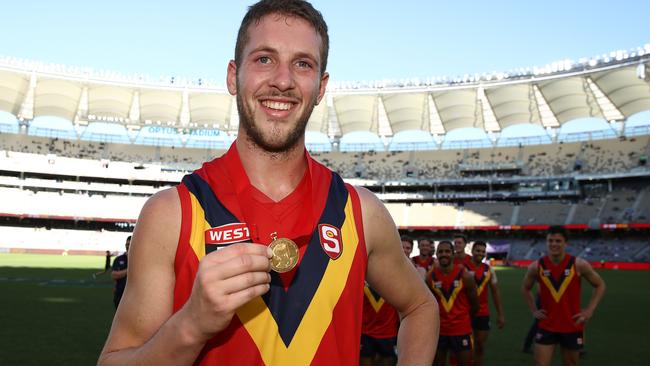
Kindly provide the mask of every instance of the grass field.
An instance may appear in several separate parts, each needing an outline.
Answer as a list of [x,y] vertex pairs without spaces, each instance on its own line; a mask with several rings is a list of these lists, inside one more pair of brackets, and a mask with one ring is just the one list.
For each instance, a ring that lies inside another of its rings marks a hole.
[[[91,274],[103,268],[104,257],[32,255],[28,254],[0,254],[0,365],[90,365],[95,363],[110,327],[114,311],[112,303],[112,282],[107,274],[94,281]],[[650,272],[632,271],[600,271],[608,286],[604,300],[587,328],[587,356],[580,364],[587,365],[647,365],[650,358],[647,329],[650,323],[647,313],[650,308],[650,295],[645,285],[650,282]],[[520,269],[503,269],[498,272],[504,303],[507,324],[504,330],[493,329],[488,347],[488,365],[532,365],[532,356],[521,353],[522,341],[532,319],[519,292],[519,286],[524,271]],[[584,285],[583,303],[589,298],[589,286]]]

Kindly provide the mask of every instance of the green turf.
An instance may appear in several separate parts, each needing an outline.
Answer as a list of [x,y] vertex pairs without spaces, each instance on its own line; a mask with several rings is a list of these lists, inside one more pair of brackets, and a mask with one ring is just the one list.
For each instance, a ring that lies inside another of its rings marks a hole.
[[[106,274],[93,281],[92,273],[102,270],[105,257],[0,254],[0,365],[94,365],[108,333],[114,312],[110,277]],[[648,323],[645,313],[650,307],[650,297],[644,285],[650,281],[650,271],[600,271],[608,286],[604,300],[587,328],[587,356],[580,364],[587,365],[646,365],[650,352],[646,344]],[[506,314],[506,328],[502,330],[492,329],[488,347],[488,365],[518,366],[532,364],[532,356],[521,353],[523,339],[532,319],[519,292],[523,269],[505,269],[498,272]],[[585,291],[583,304],[589,294]],[[585,290],[589,290],[589,285],[583,284]]]

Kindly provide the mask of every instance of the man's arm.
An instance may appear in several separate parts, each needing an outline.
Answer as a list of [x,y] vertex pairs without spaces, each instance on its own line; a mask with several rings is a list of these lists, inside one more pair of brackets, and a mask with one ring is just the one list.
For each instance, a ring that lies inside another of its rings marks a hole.
[[404,365],[431,365],[434,359],[439,331],[439,315],[437,302],[412,264],[404,254],[400,244],[400,237],[391,216],[381,202],[368,190],[361,188],[357,188],[362,206],[363,224],[368,256],[367,283],[400,312],[401,322],[398,336],[399,364]]
[[495,307],[497,311],[497,325],[500,330],[505,326],[505,319],[501,297],[500,290],[498,285],[498,281],[496,277],[496,274],[493,268],[490,268],[491,274],[491,279],[488,285],[489,285],[492,297]]
[[111,276],[113,280],[117,280],[126,277],[128,269],[126,268],[120,268],[123,267],[119,265],[118,258],[121,256],[119,256],[115,258],[113,265],[111,269]]
[[419,267],[415,267],[418,274],[424,282],[426,279],[427,270],[424,268],[417,266]]
[[126,269],[122,270],[112,270],[111,272],[111,276],[113,280],[115,280],[123,278],[127,276],[127,274],[128,270]]
[[535,261],[529,265],[522,284],[521,290],[524,297],[525,301],[531,312],[536,319],[546,319],[546,312],[542,309],[538,309],[532,294],[531,291],[533,287],[537,275],[538,267],[538,263]]
[[479,302],[477,292],[477,288],[475,280],[473,275],[469,271],[465,270],[463,274],[463,281],[466,293],[468,297],[470,305],[470,316],[473,318],[479,309]]
[[605,283],[599,275],[594,270],[589,263],[581,258],[576,258],[576,266],[579,273],[582,276],[594,287],[591,298],[587,307],[573,316],[577,324],[585,322],[593,316],[593,313],[604,295],[606,287]]
[[180,231],[181,213],[180,202],[176,189],[170,189],[157,193],[144,205],[134,232],[129,255],[128,280],[124,295],[114,319],[110,333],[98,361],[102,365],[148,364],[163,365],[192,364],[208,339],[226,327],[238,307],[268,290],[269,251],[267,247],[253,244],[233,245],[225,249],[213,252],[201,260],[190,298],[177,313],[172,314],[174,286],[175,282],[174,261]]

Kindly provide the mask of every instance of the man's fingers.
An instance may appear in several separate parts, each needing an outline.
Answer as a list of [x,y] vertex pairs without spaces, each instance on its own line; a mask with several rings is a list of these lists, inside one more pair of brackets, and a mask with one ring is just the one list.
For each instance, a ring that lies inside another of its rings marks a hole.
[[228,295],[228,300],[229,304],[233,309],[237,309],[250,301],[256,297],[260,296],[266,293],[270,288],[270,284],[259,284]]
[[269,260],[272,256],[272,250],[267,246],[262,244],[246,243],[239,243],[237,244],[230,245],[224,248],[210,253],[204,257],[201,261],[216,263],[221,263],[230,260],[230,259],[244,255],[257,255],[267,257]]
[[587,319],[587,317],[582,312],[573,316],[572,318],[575,319],[576,323],[576,324],[580,324],[586,321]]
[[245,254],[239,256],[233,257],[226,261],[217,263],[208,261],[201,263],[203,274],[207,281],[212,282],[220,281],[251,272],[270,272],[270,260],[265,256]]
[[269,284],[271,280],[271,275],[267,272],[247,272],[227,279],[222,282],[222,286],[221,290],[224,294],[228,295],[232,295],[242,291],[246,291],[246,289],[253,288],[257,286],[262,285]]

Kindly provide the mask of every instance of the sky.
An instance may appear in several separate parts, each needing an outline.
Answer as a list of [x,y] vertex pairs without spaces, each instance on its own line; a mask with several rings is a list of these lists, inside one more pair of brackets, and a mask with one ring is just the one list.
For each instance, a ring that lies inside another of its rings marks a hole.
[[[521,67],[541,66],[558,60],[597,56],[618,49],[628,49],[650,43],[650,30],[647,26],[647,16],[650,12],[650,1],[503,1],[333,0],[313,0],[314,6],[322,12],[329,26],[331,42],[328,68],[333,81],[357,81],[445,76],[453,77],[465,74],[509,70]],[[237,28],[251,0],[208,1],[188,0],[181,1],[117,0],[108,1],[70,0],[24,0],[4,2],[0,33],[0,56],[9,56],[38,61],[120,72],[124,74],[146,74],[153,78],[164,76],[210,79],[224,85],[227,61],[233,56]]]

